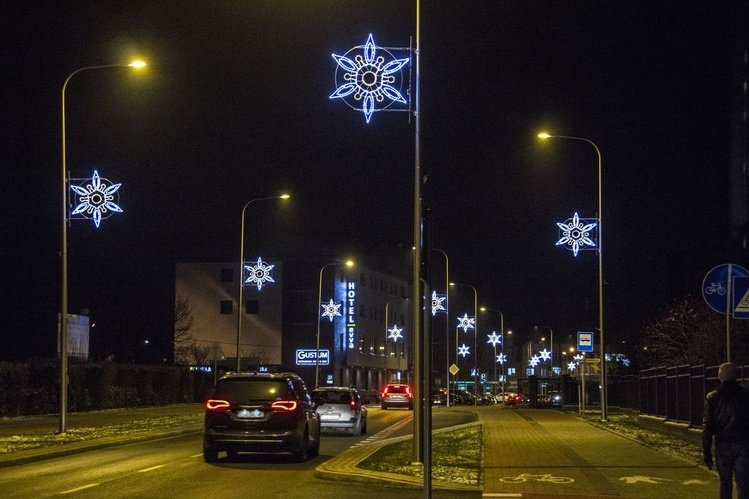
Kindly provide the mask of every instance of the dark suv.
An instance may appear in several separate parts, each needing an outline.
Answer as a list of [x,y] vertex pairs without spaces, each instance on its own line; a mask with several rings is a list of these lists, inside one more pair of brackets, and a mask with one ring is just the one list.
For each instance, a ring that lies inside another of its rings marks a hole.
[[293,373],[233,373],[219,379],[206,405],[203,454],[205,462],[215,462],[219,452],[224,451],[231,457],[240,452],[267,453],[290,453],[295,461],[303,461],[318,454],[320,442],[320,417],[316,412],[310,396],[302,379]]

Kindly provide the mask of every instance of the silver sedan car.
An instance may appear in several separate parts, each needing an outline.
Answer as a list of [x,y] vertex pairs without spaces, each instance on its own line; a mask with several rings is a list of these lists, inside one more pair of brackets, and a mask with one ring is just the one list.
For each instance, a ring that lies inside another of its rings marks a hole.
[[367,409],[362,398],[355,388],[347,387],[322,387],[314,390],[311,395],[316,407],[316,411],[320,417],[322,431],[338,431],[349,432],[355,435],[365,434],[367,427]]

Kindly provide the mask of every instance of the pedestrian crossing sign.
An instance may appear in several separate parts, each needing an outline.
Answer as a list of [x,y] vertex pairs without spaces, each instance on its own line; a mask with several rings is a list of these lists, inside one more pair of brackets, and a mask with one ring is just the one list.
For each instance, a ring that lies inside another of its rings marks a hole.
[[743,276],[733,276],[733,317],[737,319],[749,319],[749,277]]

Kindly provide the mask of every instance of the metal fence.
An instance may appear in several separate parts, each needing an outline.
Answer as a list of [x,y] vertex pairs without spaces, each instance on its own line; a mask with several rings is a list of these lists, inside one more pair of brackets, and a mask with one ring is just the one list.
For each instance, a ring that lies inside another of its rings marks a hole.
[[[717,388],[720,383],[718,376],[718,366],[690,365],[680,365],[682,366],[660,367],[642,370],[639,376],[628,376],[611,380],[608,399],[609,404],[639,410],[640,414],[660,417],[667,421],[682,423],[701,428],[705,397],[707,393]],[[749,365],[739,367],[739,382],[746,386],[749,381]]]

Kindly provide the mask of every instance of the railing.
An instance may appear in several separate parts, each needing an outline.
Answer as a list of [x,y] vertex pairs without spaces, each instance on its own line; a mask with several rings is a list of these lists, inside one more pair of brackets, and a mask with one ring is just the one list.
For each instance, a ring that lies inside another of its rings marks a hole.
[[[701,427],[704,404],[706,394],[718,387],[720,383],[718,376],[718,366],[690,365],[659,367],[642,370],[639,376],[628,376],[610,380],[609,404],[639,410],[640,414],[658,417],[670,422],[685,423],[693,427]],[[739,382],[746,385],[749,381],[749,365],[739,366]]]

